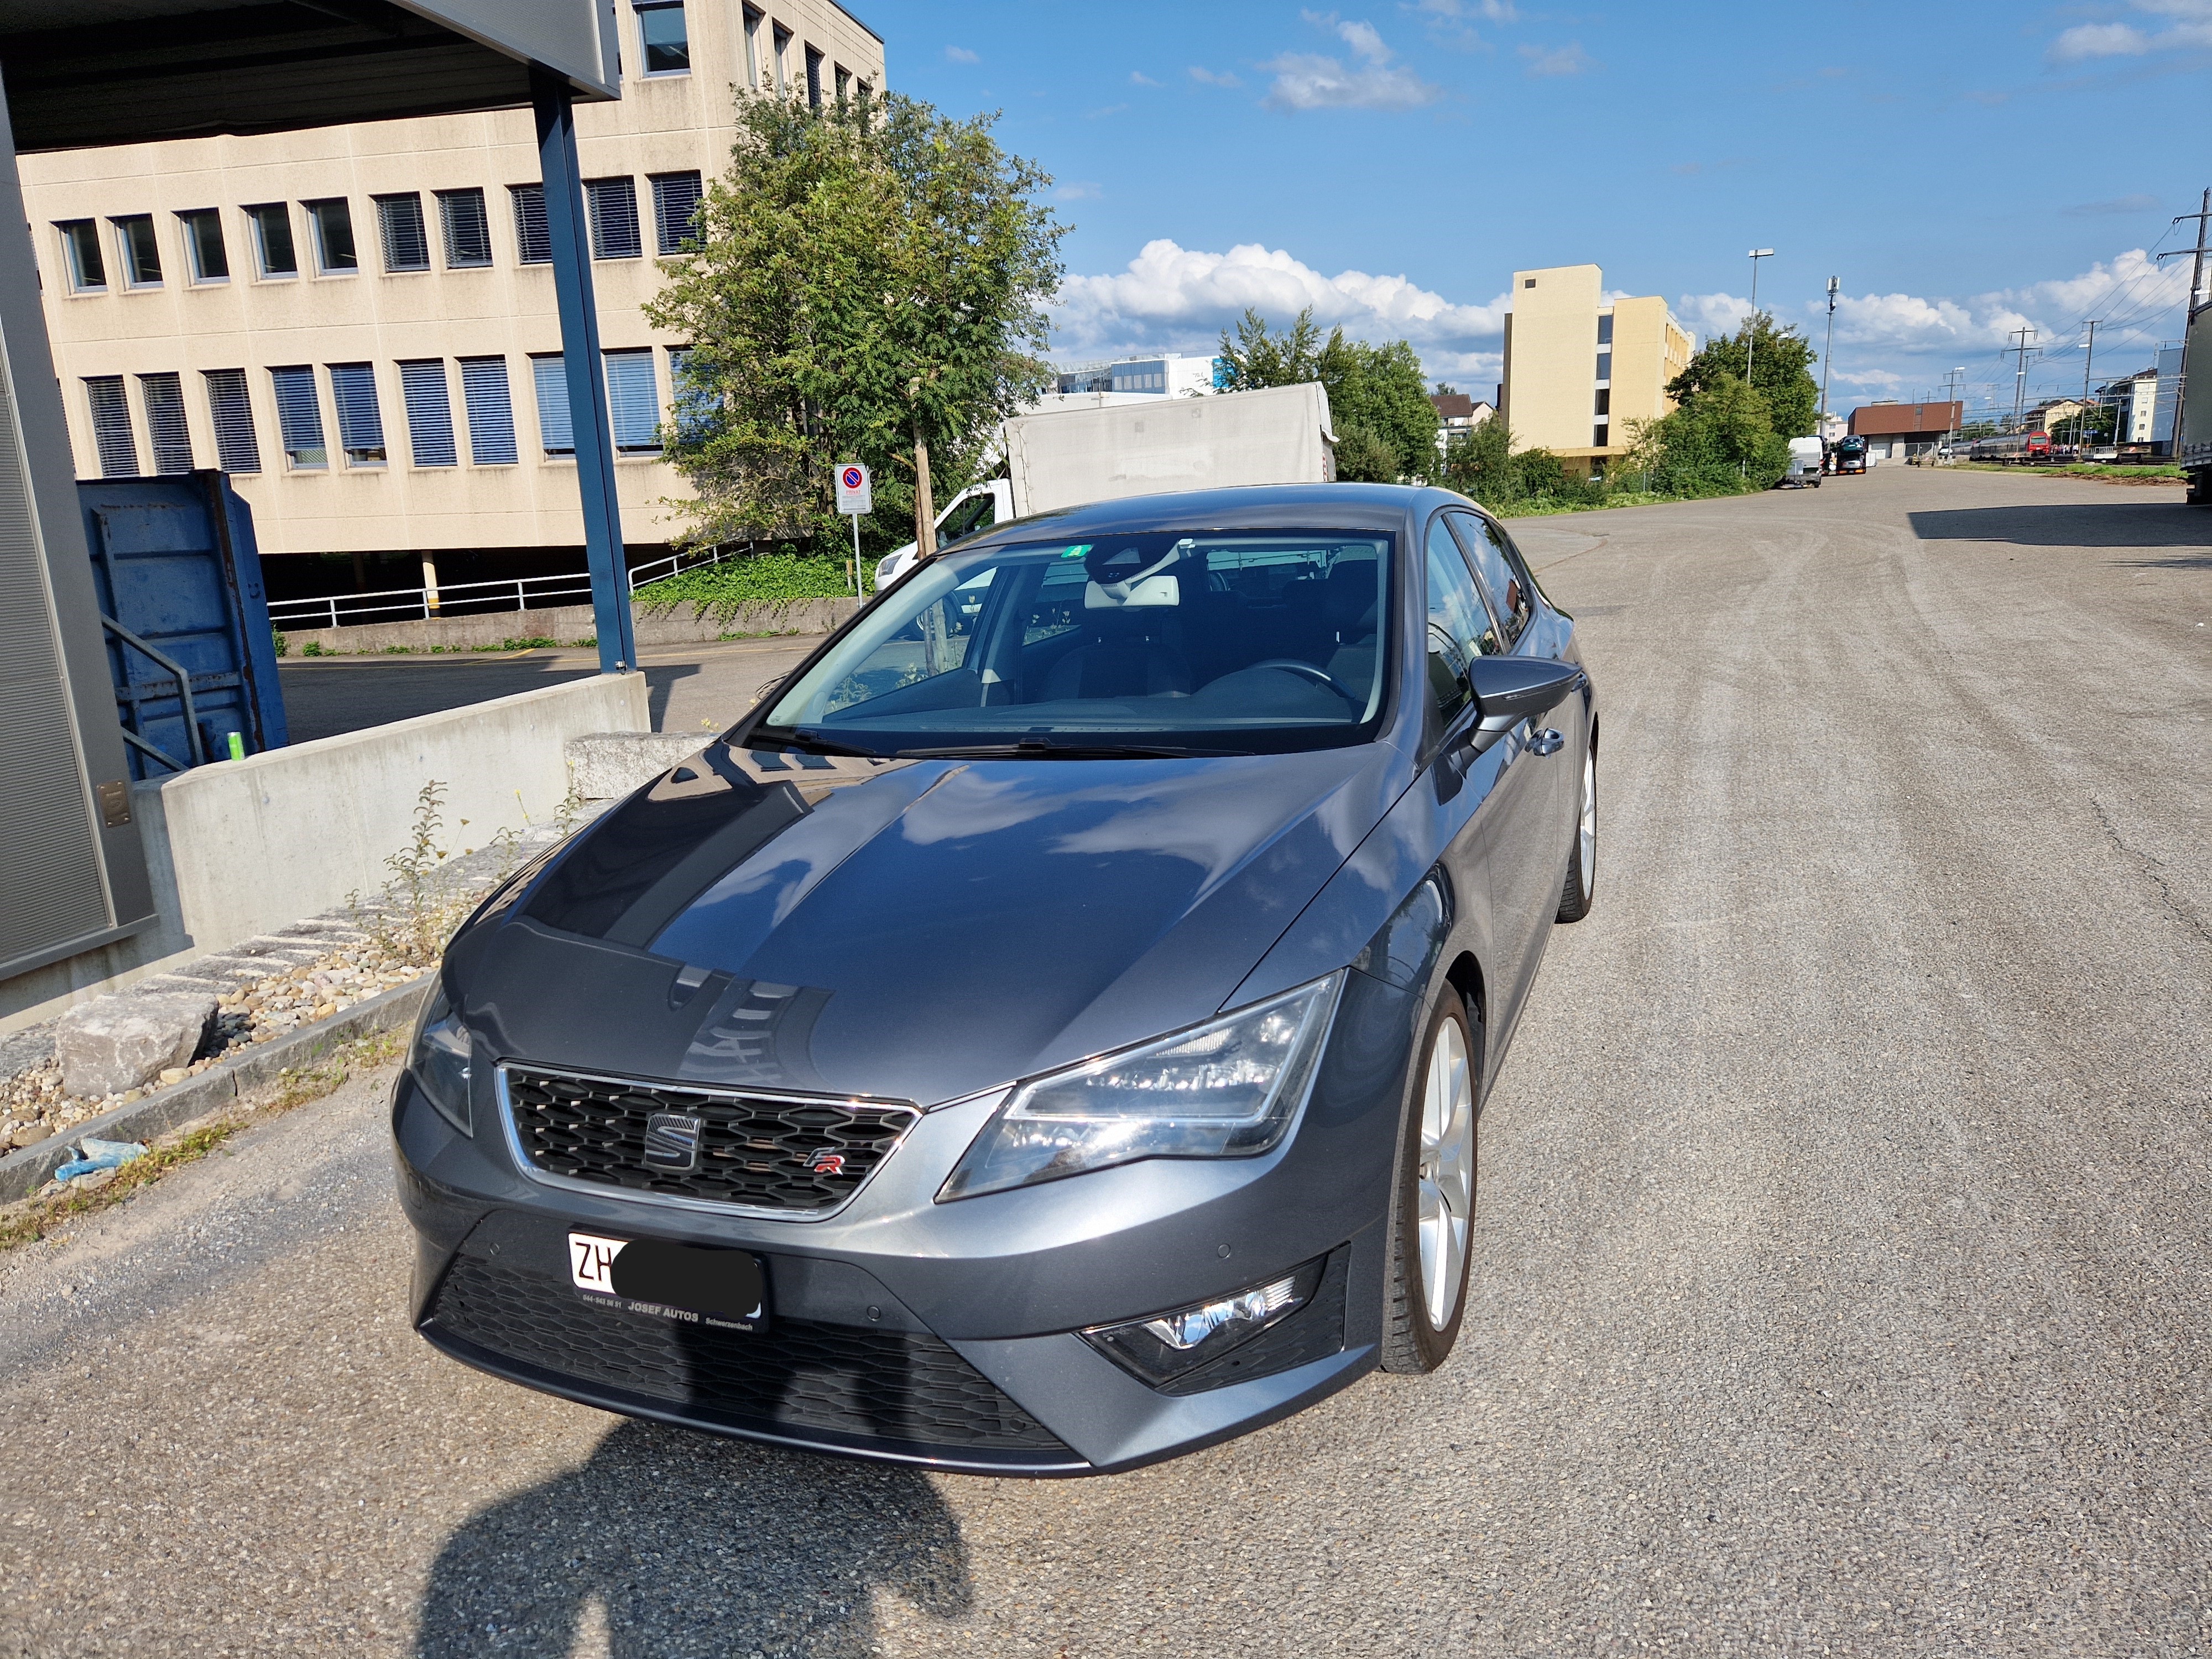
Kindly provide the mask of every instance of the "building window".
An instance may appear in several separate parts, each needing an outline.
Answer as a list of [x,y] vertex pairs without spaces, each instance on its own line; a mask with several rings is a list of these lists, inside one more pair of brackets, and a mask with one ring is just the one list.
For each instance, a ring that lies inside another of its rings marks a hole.
[[258,270],[263,278],[289,278],[297,276],[298,263],[288,207],[282,203],[246,207],[245,211],[252,226]]
[[471,463],[476,465],[514,465],[519,459],[506,361],[503,355],[459,359],[469,427]]
[[1595,415],[1601,420],[1609,417],[1610,387],[1601,387],[1595,392]]
[[645,76],[654,76],[688,73],[690,66],[686,22],[682,0],[636,0],[635,7]]
[[1609,349],[1598,352],[1595,361],[1595,378],[1601,382],[1609,382],[1613,354]]
[[519,262],[525,264],[550,263],[551,258],[550,232],[542,183],[510,186],[515,219]]
[[258,474],[261,470],[257,436],[244,369],[232,368],[204,371],[219,465],[228,474]]
[[371,363],[330,364],[329,370],[341,444],[349,468],[373,468],[385,466],[388,456]]
[[159,287],[163,281],[158,244],[150,215],[134,215],[112,219],[122,254],[126,285],[134,288]]
[[746,86],[757,91],[761,85],[759,55],[759,27],[764,14],[749,4],[742,9],[742,25]]
[[483,190],[472,188],[436,191],[444,242],[446,264],[448,269],[480,268],[492,264],[488,216]]
[[574,449],[564,356],[557,354],[533,355],[531,359],[543,451],[548,457],[573,455]]
[[399,362],[413,464],[417,468],[456,466],[458,459],[448,387],[443,359]]
[[193,459],[179,374],[171,372],[140,375],[141,396],[145,410],[155,474],[160,475],[185,474],[193,471]]
[[272,368],[270,371],[278,415],[281,437],[289,467],[293,471],[326,470],[329,461],[313,372],[309,367],[295,366]]
[[642,245],[635,180],[628,176],[584,181],[592,257],[603,260],[642,257]]
[[860,78],[857,82],[859,100],[865,106],[872,100],[873,91],[872,82],[865,78]]
[[692,381],[694,354],[691,347],[680,347],[669,349],[672,388],[669,419],[684,441],[696,441],[708,435],[718,402],[710,386]]
[[1534,277],[1524,278],[1523,284],[1524,289],[1532,289],[1537,286],[1537,279]]
[[777,23],[772,27],[774,90],[781,96],[789,93],[788,54],[793,36],[791,31]]
[[1608,434],[1609,427],[1608,423],[1601,421],[1595,423],[1592,441],[1593,446],[1601,447],[1607,446],[1609,442]]
[[220,213],[214,209],[182,212],[178,215],[189,258],[192,280],[200,283],[227,283],[230,272]]
[[84,380],[96,447],[104,478],[125,478],[140,476],[134,434],[121,375],[88,377]]
[[106,278],[97,224],[91,219],[58,222],[57,228],[62,235],[71,289],[80,293],[105,291]]
[[1597,343],[1601,348],[1607,348],[1613,343],[1614,314],[1607,311],[1600,314],[1597,319]]
[[418,192],[373,198],[377,213],[385,269],[387,273],[427,271],[430,263],[425,221]]
[[696,218],[702,197],[702,174],[696,171],[653,176],[651,180],[656,222],[656,244],[658,253],[665,256],[684,252],[687,242],[696,233]]
[[339,198],[304,203],[314,229],[319,272],[325,275],[354,274],[358,269],[358,260],[348,201]]
[[611,433],[617,451],[624,453],[659,452],[657,431],[659,406],[652,350],[647,349],[611,349],[604,352]]
[[805,49],[807,102],[810,107],[818,109],[823,102],[822,74],[823,53],[810,46]]
[[850,100],[852,78],[849,72],[842,66],[833,66],[836,98],[839,105],[844,105]]

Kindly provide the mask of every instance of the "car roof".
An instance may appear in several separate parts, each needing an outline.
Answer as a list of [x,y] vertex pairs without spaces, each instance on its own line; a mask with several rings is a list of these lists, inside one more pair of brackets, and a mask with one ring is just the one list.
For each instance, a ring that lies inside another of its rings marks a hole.
[[1139,495],[1042,513],[994,526],[989,532],[958,543],[958,552],[1051,536],[1128,533],[1170,530],[1296,529],[1398,530],[1438,505],[1467,505],[1465,499],[1442,489],[1365,483],[1267,485]]

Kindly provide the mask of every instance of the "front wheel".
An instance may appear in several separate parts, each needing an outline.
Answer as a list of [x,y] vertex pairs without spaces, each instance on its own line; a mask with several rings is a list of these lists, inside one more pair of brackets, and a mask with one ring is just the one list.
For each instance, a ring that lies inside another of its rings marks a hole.
[[1595,743],[1586,743],[1577,820],[1556,919],[1562,923],[1573,923],[1587,917],[1594,905],[1595,873],[1597,866],[1597,799],[1595,765]]
[[1465,1309],[1476,1173],[1476,1113],[1480,1043],[1458,989],[1446,984],[1427,1027],[1419,1078],[1403,1137],[1394,1192],[1389,1246],[1390,1279],[1381,1364],[1385,1370],[1407,1374],[1431,1372],[1443,1363],[1455,1342]]

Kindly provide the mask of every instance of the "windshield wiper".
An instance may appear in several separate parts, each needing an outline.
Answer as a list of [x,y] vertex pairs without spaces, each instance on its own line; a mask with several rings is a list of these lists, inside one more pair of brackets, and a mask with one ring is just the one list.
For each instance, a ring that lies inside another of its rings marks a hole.
[[795,728],[757,728],[744,746],[767,749],[788,748],[823,755],[878,759],[884,758],[881,751],[854,746]]
[[1231,751],[1168,745],[1107,743],[1058,743],[1038,738],[1026,738],[1016,743],[907,749],[896,751],[895,758],[993,759],[997,758],[1039,759],[1174,758],[1220,756]]

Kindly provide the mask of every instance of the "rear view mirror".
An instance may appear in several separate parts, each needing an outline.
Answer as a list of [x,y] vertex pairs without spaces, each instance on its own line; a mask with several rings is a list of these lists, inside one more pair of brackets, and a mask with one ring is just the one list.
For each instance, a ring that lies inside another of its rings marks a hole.
[[1587,683],[1583,671],[1574,664],[1554,659],[1504,656],[1487,656],[1476,658],[1467,669],[1467,684],[1475,700],[1482,730],[1499,733],[1522,720],[1547,713]]

